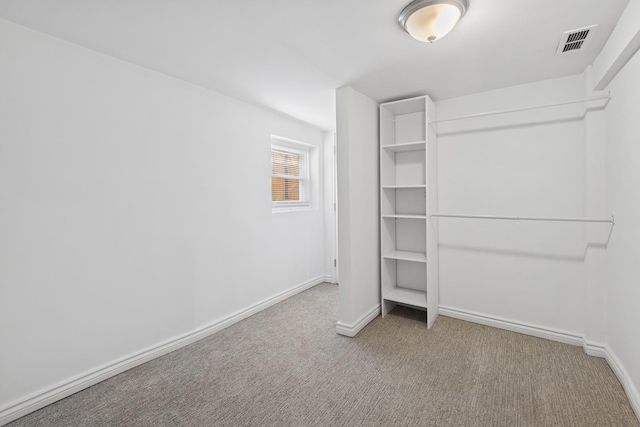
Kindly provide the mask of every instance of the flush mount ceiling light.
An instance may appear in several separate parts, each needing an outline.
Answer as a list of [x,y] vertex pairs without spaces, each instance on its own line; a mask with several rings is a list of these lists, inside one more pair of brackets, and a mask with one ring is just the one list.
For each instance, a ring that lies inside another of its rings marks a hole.
[[458,21],[465,13],[468,7],[468,0],[414,0],[403,9],[399,17],[399,23],[412,37],[419,41],[431,43],[447,35],[454,27]]

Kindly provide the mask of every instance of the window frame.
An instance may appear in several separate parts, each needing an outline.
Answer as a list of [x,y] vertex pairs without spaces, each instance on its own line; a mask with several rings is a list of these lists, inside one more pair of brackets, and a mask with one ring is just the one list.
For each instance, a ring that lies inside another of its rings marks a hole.
[[[311,206],[310,193],[310,147],[306,144],[296,141],[271,135],[271,153],[274,151],[299,157],[299,166],[300,172],[298,176],[293,175],[273,174],[273,165],[270,154],[271,176],[271,184],[272,188],[271,193],[271,201],[273,209],[284,208],[307,208]],[[299,181],[300,200],[292,201],[281,201],[273,200],[273,178],[296,179]]]

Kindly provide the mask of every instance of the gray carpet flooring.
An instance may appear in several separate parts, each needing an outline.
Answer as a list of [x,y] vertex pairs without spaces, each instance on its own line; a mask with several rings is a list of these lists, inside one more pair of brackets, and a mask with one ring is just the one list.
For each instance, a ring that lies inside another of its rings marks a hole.
[[617,379],[603,359],[586,356],[580,348],[440,316],[432,330],[426,330],[423,313],[399,307],[383,319],[378,317],[353,339],[335,334],[338,286],[322,284],[255,315],[205,339],[121,374],[20,419],[9,425],[17,426],[640,426]]

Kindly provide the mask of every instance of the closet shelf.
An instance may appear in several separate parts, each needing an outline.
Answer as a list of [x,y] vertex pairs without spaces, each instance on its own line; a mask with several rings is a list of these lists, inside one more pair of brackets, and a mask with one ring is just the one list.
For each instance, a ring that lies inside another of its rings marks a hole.
[[381,187],[384,189],[426,189],[427,185],[421,184],[423,185],[385,185]]
[[501,110],[484,112],[453,117],[435,120],[430,120],[428,123],[430,124],[475,118],[525,111],[567,105],[571,104],[584,103],[599,100],[605,100],[608,102],[611,98],[611,93],[610,91],[606,94],[572,100],[560,102],[522,107]]
[[384,294],[384,299],[386,300],[421,308],[427,308],[427,301],[426,292],[422,292],[408,289],[400,288],[394,288],[394,289],[385,295]]
[[399,251],[395,251],[383,256],[387,259],[392,259],[415,262],[426,263],[426,253],[417,252]]
[[397,305],[402,305],[422,311],[428,328],[432,327],[438,315],[438,259],[437,240],[435,234],[437,222],[429,222],[427,213],[438,211],[437,164],[437,136],[434,128],[428,126],[428,121],[436,116],[436,104],[427,96],[380,104],[379,160],[380,222],[381,239],[380,246],[380,285],[381,313],[384,318]]
[[404,143],[385,145],[382,148],[389,151],[396,152],[401,152],[416,151],[425,150],[426,146],[426,141],[418,141],[416,142]]
[[384,219],[385,218],[406,219],[425,219],[426,221],[427,216],[425,215],[404,214],[389,214],[387,215],[382,215]]

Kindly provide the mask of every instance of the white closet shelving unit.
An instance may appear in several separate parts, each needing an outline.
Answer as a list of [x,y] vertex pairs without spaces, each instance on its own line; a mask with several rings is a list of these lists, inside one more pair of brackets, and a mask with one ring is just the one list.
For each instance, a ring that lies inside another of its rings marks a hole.
[[429,218],[429,212],[437,212],[437,146],[436,133],[428,123],[436,119],[436,107],[428,96],[385,103],[380,106],[380,139],[381,231],[381,281],[382,313],[383,317],[398,304],[426,311],[427,326],[431,328],[438,314],[438,257],[436,232],[438,218]]

